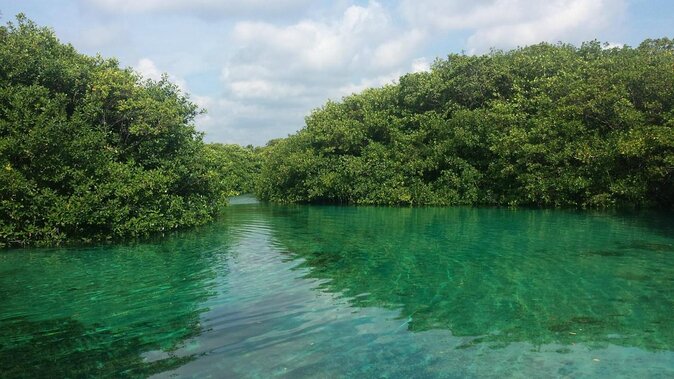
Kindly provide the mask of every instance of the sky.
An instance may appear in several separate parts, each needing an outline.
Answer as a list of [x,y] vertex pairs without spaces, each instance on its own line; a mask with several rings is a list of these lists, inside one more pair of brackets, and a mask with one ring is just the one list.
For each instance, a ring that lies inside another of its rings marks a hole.
[[146,78],[159,79],[163,72],[207,112],[195,120],[196,127],[205,133],[205,141],[212,142],[264,145],[269,139],[287,136],[302,128],[306,116],[329,99],[336,100],[369,87],[393,83],[404,73],[427,70],[433,61],[452,53],[483,54],[492,48],[507,49],[548,41],[578,44],[594,39],[614,45],[637,45],[645,38],[674,37],[674,1],[670,0],[401,0],[397,1],[223,0],[0,0],[1,23],[13,20],[17,13],[22,12],[39,25],[51,27],[62,42],[70,43],[82,53],[117,58],[123,67],[132,67]]

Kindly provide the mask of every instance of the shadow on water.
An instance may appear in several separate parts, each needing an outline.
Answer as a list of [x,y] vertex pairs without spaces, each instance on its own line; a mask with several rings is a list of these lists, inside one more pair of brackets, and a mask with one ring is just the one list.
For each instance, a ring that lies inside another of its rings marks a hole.
[[227,268],[222,262],[223,254],[231,240],[225,231],[205,227],[196,232],[177,234],[166,239],[140,243],[80,248],[0,251],[0,377],[143,377],[177,367],[193,359],[191,355],[176,356],[172,353],[190,339],[201,334],[200,315],[207,310],[202,303],[214,294],[215,279],[226,280]]
[[275,241],[288,255],[301,262],[298,268],[307,269],[306,277],[323,280],[322,290],[343,296],[355,307],[380,307],[397,310],[407,329],[414,332],[445,328],[457,336],[478,336],[465,347],[487,342],[493,347],[502,347],[514,342],[527,342],[537,345],[552,343],[570,344],[581,343],[597,348],[613,344],[656,350],[674,350],[674,331],[669,320],[674,307],[674,267],[673,240],[645,227],[641,216],[542,210],[483,209],[467,208],[402,208],[303,206],[276,207],[269,210]]
[[144,343],[140,336],[125,338],[118,332],[107,330],[103,325],[92,325],[88,327],[83,323],[71,318],[38,321],[18,320],[4,320],[0,328],[0,357],[2,376],[10,378],[89,377],[94,373],[98,377],[143,377],[168,370],[174,369],[192,360],[191,356],[182,357],[172,356],[149,362],[143,359],[142,352],[149,347],[148,343]]

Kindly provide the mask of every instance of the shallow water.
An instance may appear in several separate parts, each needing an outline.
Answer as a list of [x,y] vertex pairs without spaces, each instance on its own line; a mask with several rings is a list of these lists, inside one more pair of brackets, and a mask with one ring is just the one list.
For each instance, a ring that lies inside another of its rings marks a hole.
[[13,250],[0,252],[0,377],[294,377],[450,378],[481,377],[674,377],[674,215],[466,208],[399,208],[265,205],[245,197],[234,199],[221,221],[200,229],[146,242],[81,248]]

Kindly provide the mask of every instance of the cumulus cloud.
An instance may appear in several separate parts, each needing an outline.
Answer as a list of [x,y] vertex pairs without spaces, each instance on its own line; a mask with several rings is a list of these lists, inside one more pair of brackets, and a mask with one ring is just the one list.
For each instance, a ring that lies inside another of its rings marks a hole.
[[396,23],[390,11],[377,2],[371,2],[366,6],[353,5],[346,8],[338,18],[322,20],[303,20],[295,24],[280,26],[264,22],[239,22],[234,27],[232,38],[238,49],[220,78],[241,98],[245,90],[270,97],[305,96],[317,102],[316,95],[323,95],[323,102],[326,95],[338,96],[344,92],[339,89],[352,85],[358,86],[369,81],[377,83],[376,78],[389,76],[409,67],[410,63],[426,41],[426,33],[415,29],[405,30]]
[[604,28],[621,15],[626,6],[626,0],[551,0],[547,1],[527,0],[482,0],[469,3],[455,0],[451,1],[427,0],[403,0],[400,6],[400,10],[405,18],[413,25],[423,25],[436,30],[448,31],[465,30],[472,33],[466,43],[469,50],[473,52],[484,51],[491,47],[506,48],[537,43],[542,41],[555,42],[561,40],[573,42],[595,38],[596,32]]
[[208,108],[210,113],[199,120],[199,126],[221,140],[244,135],[261,145],[270,135],[283,136],[303,126],[303,116],[329,99],[335,100],[367,88],[393,83],[404,73],[430,70],[430,60],[423,55],[424,46],[437,41],[446,33],[457,32],[462,34],[462,46],[471,52],[482,52],[492,47],[505,48],[547,41],[568,40],[575,38],[593,37],[592,32],[603,27],[620,12],[624,0],[552,0],[544,2],[529,0],[481,0],[469,2],[454,0],[402,0],[397,8],[373,0],[365,5],[345,6],[338,15],[330,14],[326,17],[305,18],[294,23],[282,24],[259,20],[235,22],[229,37],[232,51],[221,73],[222,93],[212,100]]
[[147,58],[141,58],[138,62],[134,67],[135,70],[145,78],[148,79],[157,80],[161,79],[162,72],[158,69],[155,63],[151,60]]
[[[134,70],[141,75],[144,79],[150,79],[156,81],[160,80],[165,73],[161,71],[151,59],[147,58],[141,58],[133,67]],[[187,86],[186,81],[182,79],[173,75],[167,73],[169,79],[172,83],[176,84],[181,91],[185,93],[187,92]]]
[[420,58],[414,59],[411,66],[411,71],[415,73],[418,72],[422,72],[431,70],[430,69],[430,63],[426,57],[422,57]]
[[391,43],[396,39],[390,37],[395,29],[387,10],[378,3],[374,2],[365,7],[351,6],[346,9],[341,17],[335,20],[316,21],[312,20],[304,20],[290,26],[279,26],[263,22],[240,22],[235,25],[233,35],[235,40],[250,51],[257,49],[262,56],[273,58],[293,58],[286,61],[296,68],[315,70],[323,70],[364,64],[372,65],[372,52],[381,43]]
[[257,79],[251,80],[239,80],[230,82],[229,85],[233,95],[238,98],[265,99],[275,99],[284,98],[288,96],[296,96],[301,95],[304,87],[300,85],[287,84],[281,83],[276,83],[272,81]]
[[338,89],[337,93],[342,96],[347,96],[356,93],[358,93],[368,88],[376,87],[380,87],[389,84],[394,84],[398,82],[399,77],[405,74],[401,71],[398,71],[372,78],[362,78],[359,82],[355,83],[349,83],[343,86]]
[[478,28],[500,23],[510,23],[518,20],[527,9],[523,9],[524,2],[535,7],[544,2],[536,1],[504,0],[477,0],[469,2],[456,0],[403,0],[400,5],[401,13],[414,25],[425,25],[437,29],[449,30],[454,29],[465,29]]
[[[371,87],[392,83],[402,74],[414,68],[412,63],[427,40],[426,34],[420,30],[403,28],[395,19],[396,15],[381,4],[373,1],[364,6],[354,5],[343,8],[337,17],[305,19],[286,25],[257,21],[242,21],[235,24],[230,37],[233,51],[221,72],[222,94],[209,103],[209,113],[198,121],[198,125],[209,134],[231,137],[237,134],[253,138],[255,143],[263,144],[270,136],[284,136],[302,127],[304,117],[313,109],[323,104],[328,99],[337,100],[343,96]],[[234,134],[230,134],[236,127],[241,129]],[[225,120],[219,126],[215,120]],[[420,60],[416,66],[425,67]]]
[[603,47],[604,49],[608,49],[621,48],[625,47],[625,45],[624,43],[614,42],[607,42]]
[[396,67],[406,62],[410,58],[417,48],[426,39],[424,33],[416,29],[412,29],[396,39],[390,40],[382,44],[375,49],[372,59],[373,64],[383,68]]

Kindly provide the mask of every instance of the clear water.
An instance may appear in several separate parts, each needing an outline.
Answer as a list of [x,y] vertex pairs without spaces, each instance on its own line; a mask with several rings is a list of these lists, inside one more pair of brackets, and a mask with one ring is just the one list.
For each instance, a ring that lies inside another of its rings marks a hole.
[[263,205],[245,197],[234,200],[221,221],[207,227],[149,242],[81,248],[15,250],[0,252],[0,377],[93,377],[304,378],[351,377],[380,378],[560,377],[661,378],[674,377],[674,214],[626,214],[540,210],[448,208],[399,208]]

